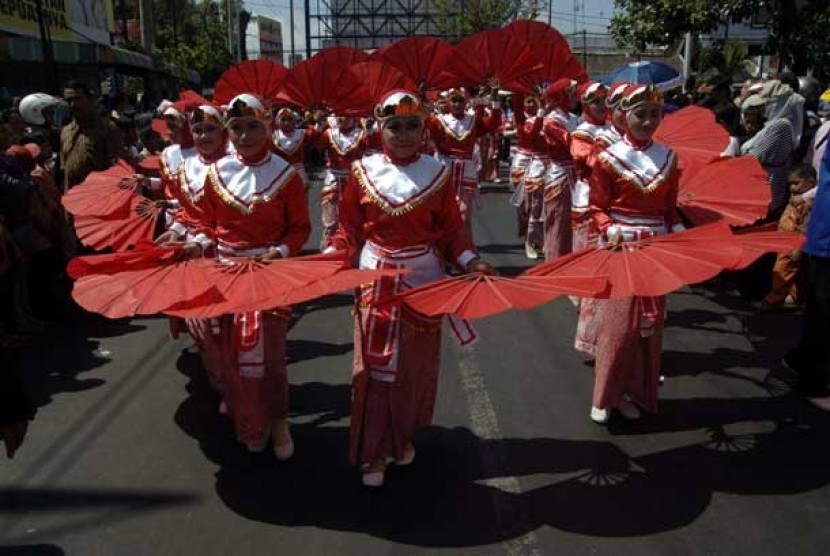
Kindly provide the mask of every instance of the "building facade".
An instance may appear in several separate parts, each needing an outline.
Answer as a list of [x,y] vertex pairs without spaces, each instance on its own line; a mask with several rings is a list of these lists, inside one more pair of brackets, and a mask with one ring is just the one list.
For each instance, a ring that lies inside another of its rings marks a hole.
[[282,64],[284,63],[283,54],[284,56],[282,26],[282,22],[261,15],[252,17],[248,25],[246,33],[246,48],[248,59],[267,59]]

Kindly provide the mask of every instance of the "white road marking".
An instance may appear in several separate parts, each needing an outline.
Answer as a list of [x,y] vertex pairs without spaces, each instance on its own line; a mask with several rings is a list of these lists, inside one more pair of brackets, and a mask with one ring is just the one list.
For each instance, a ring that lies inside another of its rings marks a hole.
[[[473,353],[473,348],[460,348],[456,350],[460,373],[473,433],[483,440],[497,441],[502,439],[497,417],[485,383],[483,375],[476,362]],[[480,455],[485,476],[490,478],[481,482],[502,491],[517,495],[522,492],[518,479],[513,476],[499,476],[500,470],[505,468],[506,456],[503,449],[497,447]],[[540,556],[536,534],[532,531],[519,537],[508,540],[503,543],[506,553],[510,556]],[[493,506],[500,519],[511,519],[516,511],[506,497],[494,496]]]

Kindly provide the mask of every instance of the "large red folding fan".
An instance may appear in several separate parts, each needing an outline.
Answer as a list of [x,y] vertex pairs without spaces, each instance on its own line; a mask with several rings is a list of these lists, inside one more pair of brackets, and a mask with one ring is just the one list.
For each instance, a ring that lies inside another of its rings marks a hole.
[[585,249],[548,261],[530,269],[525,274],[531,276],[545,276],[551,274],[563,274],[573,276],[602,276],[607,278],[610,288],[597,297],[612,299],[633,296],[657,296],[664,295],[687,284],[697,283],[711,278],[736,264],[742,256],[743,250],[725,223],[715,223],[677,233],[633,241],[624,242],[617,246]]
[[212,282],[207,279],[199,265],[200,260],[187,260],[167,259],[158,262],[152,266],[128,270],[112,274],[92,274],[83,276],[76,281],[72,293],[73,298],[81,306],[90,311],[96,312],[110,318],[120,318],[138,315],[152,315],[163,311],[174,305],[185,306],[190,303],[203,303],[215,302],[221,299]]
[[545,86],[563,78],[573,79],[579,83],[587,82],[589,77],[581,63],[573,55],[565,37],[551,26],[536,20],[518,20],[503,28],[502,32],[511,36],[516,40],[530,47],[536,60],[544,65],[541,75],[528,75],[513,81],[513,90],[526,94],[539,94]]
[[721,219],[732,225],[749,225],[766,215],[771,198],[770,188],[767,179],[767,174],[756,158],[749,156],[719,159],[696,168],[688,169],[681,174],[677,203],[682,212],[696,225],[704,224]]
[[805,241],[805,236],[796,232],[777,231],[766,226],[758,226],[741,230],[735,234],[735,240],[742,250],[742,254],[738,261],[728,269],[733,270],[739,270],[747,267],[767,252],[788,253],[802,247]]
[[213,97],[216,103],[225,105],[236,96],[243,93],[257,94],[274,102],[281,84],[289,71],[281,64],[265,59],[243,61],[225,71],[219,78],[216,83]]
[[125,215],[118,215],[106,217],[84,216],[77,216],[74,220],[75,231],[80,241],[86,246],[96,250],[102,250],[109,247],[116,251],[123,251],[143,241],[153,240],[160,212],[153,200],[135,194],[129,202],[129,212]]
[[71,188],[62,198],[62,203],[68,212],[76,216],[86,216],[107,217],[119,215],[123,217],[127,215],[130,209],[130,203],[136,195],[134,187],[121,187],[120,183],[122,178],[133,176],[135,172],[131,166],[123,160],[119,160],[115,165],[104,171],[90,173],[81,183]]
[[438,79],[436,85],[443,88],[448,88],[458,85],[469,86],[487,85],[497,88],[512,90],[516,84],[523,80],[542,81],[544,65],[534,54],[533,50],[529,45],[498,29],[494,29],[474,34],[456,45],[453,55],[447,59],[442,77]]
[[395,67],[414,82],[419,93],[423,95],[428,91],[439,89],[439,78],[444,68],[447,59],[453,55],[454,50],[451,44],[439,38],[415,35],[405,38],[384,47],[372,54],[371,59],[383,61]]
[[325,108],[339,115],[363,115],[371,112],[375,99],[370,98],[366,87],[354,72],[349,71],[350,66],[367,60],[369,55],[355,48],[342,46],[325,49],[290,69],[280,88],[276,101],[282,104],[293,104],[310,110],[320,108]]
[[711,110],[695,106],[689,106],[668,115],[664,118],[655,132],[654,139],[675,151],[678,155],[681,169],[685,171],[694,171],[696,167],[718,158],[728,145],[730,138],[729,134],[721,125],[716,122],[715,117]]
[[351,66],[350,71],[354,72],[365,85],[367,89],[368,97],[376,102],[385,94],[393,90],[400,89],[406,90],[414,93],[417,88],[414,82],[393,66],[384,62],[378,61],[366,61]]
[[562,295],[573,295],[588,297],[598,294],[606,287],[606,279],[599,277],[569,276],[561,275],[541,278],[526,276],[511,278],[485,275],[480,273],[472,273],[456,277],[443,279],[414,289],[408,290],[380,303],[384,304],[402,302],[416,311],[426,315],[455,314],[463,318],[473,319],[486,317],[511,309],[529,309],[547,302]]
[[100,275],[113,274],[129,270],[136,270],[140,268],[146,268],[174,261],[181,254],[181,249],[177,247],[160,247],[149,241],[139,241],[134,249],[123,252],[80,256],[72,258],[67,265],[67,273],[73,280],[84,276],[96,274]]

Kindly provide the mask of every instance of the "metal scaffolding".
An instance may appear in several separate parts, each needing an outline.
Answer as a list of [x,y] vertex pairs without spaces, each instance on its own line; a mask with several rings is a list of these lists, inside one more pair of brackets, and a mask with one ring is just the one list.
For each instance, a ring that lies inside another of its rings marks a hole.
[[329,46],[338,45],[354,46],[366,50],[376,49],[399,39],[413,35],[430,35],[443,37],[436,20],[440,17],[446,17],[446,13],[441,14],[432,0],[304,0],[306,5],[306,54],[309,58],[313,52]]

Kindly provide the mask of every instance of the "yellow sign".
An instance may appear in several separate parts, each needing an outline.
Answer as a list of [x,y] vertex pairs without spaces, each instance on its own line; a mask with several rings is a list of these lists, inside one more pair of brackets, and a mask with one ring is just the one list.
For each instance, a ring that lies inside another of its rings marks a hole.
[[[0,28],[15,33],[36,37],[40,38],[37,4],[34,0],[0,0]],[[41,0],[44,23],[53,39],[62,39],[67,40],[72,38],[73,34],[70,24],[71,20],[70,11],[70,0]]]

